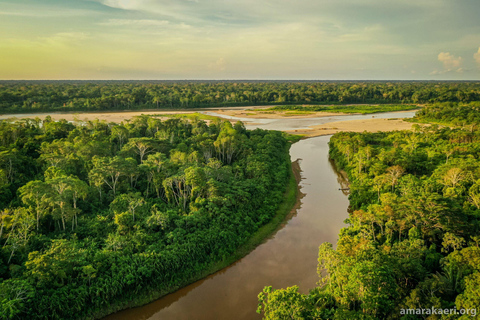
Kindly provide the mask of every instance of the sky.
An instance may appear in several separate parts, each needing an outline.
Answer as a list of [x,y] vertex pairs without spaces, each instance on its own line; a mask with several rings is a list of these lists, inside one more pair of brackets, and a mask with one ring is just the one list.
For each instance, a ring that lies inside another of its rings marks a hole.
[[301,80],[480,80],[480,0],[174,0],[0,0],[0,80],[41,79],[76,79],[85,80],[134,79],[157,80],[204,79]]

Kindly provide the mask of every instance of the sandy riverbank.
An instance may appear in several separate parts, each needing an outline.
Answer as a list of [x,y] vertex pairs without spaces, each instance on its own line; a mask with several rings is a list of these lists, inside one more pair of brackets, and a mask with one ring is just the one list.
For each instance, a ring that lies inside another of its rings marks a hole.
[[311,112],[300,114],[290,111],[271,111],[263,110],[268,107],[254,107],[237,110],[231,110],[220,109],[215,111],[213,110],[211,111],[221,115],[228,116],[232,116],[242,118],[265,119],[278,119],[282,118],[297,119],[304,118],[325,117],[343,115],[345,113],[322,112]]
[[407,122],[401,119],[364,119],[360,120],[338,121],[316,126],[312,126],[307,129],[286,131],[293,134],[301,134],[310,137],[334,134],[341,131],[357,132],[361,132],[365,131],[369,132],[390,131],[411,130],[415,123]]
[[[366,131],[371,132],[401,130],[408,130],[412,128],[413,123],[403,121],[402,119],[377,119],[374,114],[370,119],[330,122],[326,124],[312,126],[307,129],[292,130],[286,131],[295,134],[301,134],[309,137],[333,134],[342,131],[346,131],[361,132]],[[128,111],[77,113],[53,113],[49,114],[45,113],[18,114],[0,115],[0,119],[19,118],[34,118],[38,117],[42,119],[49,115],[55,120],[64,119],[68,121],[103,120],[109,122],[114,122],[118,123],[141,115],[161,115],[165,117],[158,117],[163,120],[166,119],[165,115],[174,114],[185,114],[198,112],[202,110],[188,110],[170,111],[157,110],[153,111]],[[307,118],[328,117],[342,115],[338,113],[320,112],[313,112],[308,114],[296,115],[285,115],[285,111],[264,111],[269,106],[260,106],[258,107],[237,107],[217,109],[208,109],[208,111],[215,113],[216,116],[232,116],[245,119],[248,118],[253,121],[248,124],[253,124],[256,119],[294,119]],[[400,111],[394,113],[410,112],[408,111]]]
[[[138,111],[123,111],[101,112],[65,112],[43,113],[6,114],[0,114],[0,120],[12,118],[34,118],[38,117],[42,119],[49,115],[55,120],[59,120],[64,119],[68,121],[85,120],[104,120],[108,122],[120,122],[136,116],[145,115],[161,115],[176,114],[201,113],[206,111],[214,113],[219,116],[231,116],[241,118],[261,119],[299,119],[337,116],[346,114],[342,113],[324,112],[311,112],[300,114],[290,111],[276,111],[264,110],[273,106],[250,106],[248,107],[238,107],[218,108],[200,109],[178,110],[162,110],[162,109],[147,111],[148,110]],[[411,112],[412,110],[407,111],[397,111],[400,112]]]
[[50,116],[54,120],[59,120],[64,119],[68,121],[100,120],[104,120],[108,122],[114,122],[118,123],[136,116],[145,115],[154,115],[181,114],[194,113],[197,111],[147,111],[125,112],[105,112],[101,113],[97,112],[87,113],[71,113],[29,114],[14,114],[0,115],[0,119],[18,118],[19,119],[30,118],[32,119],[37,117],[43,120],[45,117]]
[[[257,106],[255,107],[237,107],[225,109],[220,108],[216,111],[212,110],[208,110],[216,113],[220,115],[228,116],[232,116],[242,118],[267,119],[283,119],[281,118],[296,119],[308,118],[327,117],[345,115],[350,115],[359,114],[361,113],[352,113],[330,112],[298,112],[294,110],[288,110],[284,111],[276,110],[265,110],[274,106]],[[417,110],[406,110],[404,111],[392,111],[395,112],[411,112]],[[375,113],[371,114],[374,118]],[[302,106],[308,106],[307,104]],[[349,104],[344,106],[350,106]],[[360,107],[361,105],[355,105]]]
[[[19,118],[34,118],[38,117],[43,120],[46,116],[50,115],[54,121],[64,119],[68,121],[85,120],[104,120],[108,122],[120,122],[133,117],[143,115],[153,115],[184,114],[208,111],[205,109],[198,110],[193,110],[165,111],[161,110],[149,111],[126,111],[106,112],[72,113],[68,112],[62,113],[36,113],[14,114],[8,114],[0,115],[0,119]],[[237,107],[213,109],[208,109],[209,112],[213,112],[221,116],[232,116],[242,118],[263,119],[278,119],[287,117],[292,119],[299,118],[325,117],[342,115],[341,113],[319,112],[315,112],[299,115],[293,115],[283,111],[267,111],[263,110],[272,106],[260,106],[258,107]]]

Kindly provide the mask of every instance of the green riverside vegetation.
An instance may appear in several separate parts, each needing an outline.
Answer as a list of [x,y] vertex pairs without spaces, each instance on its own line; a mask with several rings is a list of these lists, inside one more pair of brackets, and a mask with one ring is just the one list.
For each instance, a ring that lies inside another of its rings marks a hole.
[[480,102],[460,103],[447,102],[445,103],[436,103],[428,106],[416,113],[415,117],[411,121],[423,123],[435,123],[445,125],[463,126],[468,125],[473,128],[480,123]]
[[208,125],[202,120],[169,119],[163,122],[153,117],[140,116],[121,124],[91,121],[76,125],[65,121],[29,119],[0,122],[0,319],[94,319],[125,307],[145,303],[224,267],[247,253],[278,227],[295,201],[296,184],[292,175],[288,150],[293,137],[274,131],[246,130],[242,123],[233,124],[215,119]]
[[382,112],[389,112],[398,111],[419,109],[419,106],[413,105],[344,105],[322,106],[298,106],[278,106],[270,108],[267,110],[280,111],[292,111],[297,113],[287,113],[290,114],[310,114],[313,112],[322,112],[345,113],[351,113],[368,114]]
[[[480,131],[445,128],[440,128],[436,125],[421,127],[417,125],[413,131],[370,133],[337,133],[330,139],[330,156],[339,168],[346,171],[350,184],[350,211],[347,227],[341,230],[337,248],[328,243],[321,244],[319,251],[319,286],[307,294],[300,294],[296,286],[285,289],[266,288],[259,295],[259,310],[266,319],[470,319],[480,304]],[[431,309],[464,309],[469,315],[407,315],[407,309]]]

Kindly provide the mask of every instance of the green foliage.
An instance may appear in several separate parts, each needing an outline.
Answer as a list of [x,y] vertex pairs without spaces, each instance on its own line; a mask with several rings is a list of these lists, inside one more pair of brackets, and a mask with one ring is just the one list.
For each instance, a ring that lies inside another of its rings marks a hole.
[[427,106],[418,112],[416,114],[412,121],[423,122],[431,122],[441,124],[460,126],[470,126],[471,131],[477,126],[480,121],[480,112],[479,114],[480,106],[479,99],[475,100],[471,100],[455,102],[456,101],[449,102],[437,103]]
[[25,315],[28,305],[35,294],[35,290],[27,281],[23,280],[16,280],[10,279],[0,283],[0,319],[14,319]]
[[173,119],[162,121],[142,115],[127,123],[115,124],[93,121],[75,125],[65,122],[26,120],[0,122],[0,130],[5,133],[0,142],[0,164],[4,179],[0,201],[0,318],[57,319],[78,319],[99,317],[137,301],[139,294],[166,294],[197,279],[229,260],[263,226],[274,218],[290,175],[289,144],[281,133],[259,130],[247,131],[241,122],[234,125],[218,121],[209,125],[198,119],[191,120]]
[[[310,312],[308,319],[400,319],[400,309],[462,308],[475,309],[479,306],[480,256],[479,242],[480,216],[478,196],[480,173],[479,161],[480,149],[480,131],[443,128],[432,126],[409,131],[372,133],[338,133],[330,139],[330,156],[339,168],[347,173],[349,181],[351,209],[347,227],[341,230],[336,251],[330,243],[320,245],[318,273],[320,278],[319,287],[304,295],[290,289],[274,290],[267,287],[259,297],[265,319],[281,318],[291,310],[293,318],[302,319],[304,312]],[[325,303],[317,303],[315,299],[320,291]],[[427,319],[448,319],[434,316]],[[414,319],[407,316],[401,319]]]
[[382,112],[388,112],[419,109],[419,107],[415,105],[366,105],[334,106],[336,105],[328,106],[300,106],[294,105],[292,106],[278,106],[270,108],[267,110],[280,111],[295,111],[295,113],[291,112],[286,113],[291,115],[300,114],[307,114],[315,112],[323,112],[346,113],[353,113],[368,114]]
[[265,287],[262,293],[259,294],[259,306],[256,312],[261,313],[263,309],[264,319],[269,320],[281,320],[286,319],[299,320],[310,319],[312,315],[308,311],[308,303],[304,300],[308,298],[298,292],[298,287],[294,286],[286,289],[276,290],[272,290],[272,287]]
[[[413,108],[405,104],[420,104],[442,102],[455,102],[466,103],[480,100],[479,82],[337,82],[299,81],[243,81],[239,82],[229,81],[107,81],[80,82],[72,81],[41,82],[31,81],[26,82],[8,81],[1,81],[0,86],[0,111],[4,113],[9,112],[73,111],[163,109],[194,108],[218,106],[270,105],[329,104],[397,104],[396,109],[403,110]],[[342,107],[338,109],[334,107],[328,111],[347,112],[356,112],[361,109],[367,113],[380,111],[393,107],[367,105],[360,107]],[[68,124],[51,122],[47,127],[52,139],[65,138]],[[178,117],[186,117],[193,120],[212,120],[200,115],[183,115]],[[294,112],[309,112],[302,109],[293,108]]]

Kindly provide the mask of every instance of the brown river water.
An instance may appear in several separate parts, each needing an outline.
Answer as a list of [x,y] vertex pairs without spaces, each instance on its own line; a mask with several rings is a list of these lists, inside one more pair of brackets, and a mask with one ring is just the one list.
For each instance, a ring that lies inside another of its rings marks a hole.
[[[290,152],[292,162],[298,160],[301,170],[300,193],[299,202],[295,211],[271,237],[246,256],[230,266],[188,286],[144,306],[121,311],[106,317],[104,320],[137,320],[142,319],[157,320],[220,320],[261,319],[261,315],[256,313],[258,295],[266,285],[276,288],[285,288],[289,286],[298,285],[302,293],[306,293],[315,286],[318,280],[317,271],[318,246],[325,241],[336,245],[340,229],[346,225],[342,222],[348,217],[347,209],[349,204],[346,194],[339,190],[345,182],[341,174],[337,172],[328,158],[328,142],[331,136],[321,136],[300,141],[292,145]],[[413,116],[413,112],[401,114],[397,113],[381,114],[384,118]],[[247,128],[259,127],[267,129],[274,124],[247,125]],[[293,126],[300,125],[292,119],[292,124],[284,126],[283,130],[288,130]],[[344,116],[336,116],[330,121],[349,120]]]

